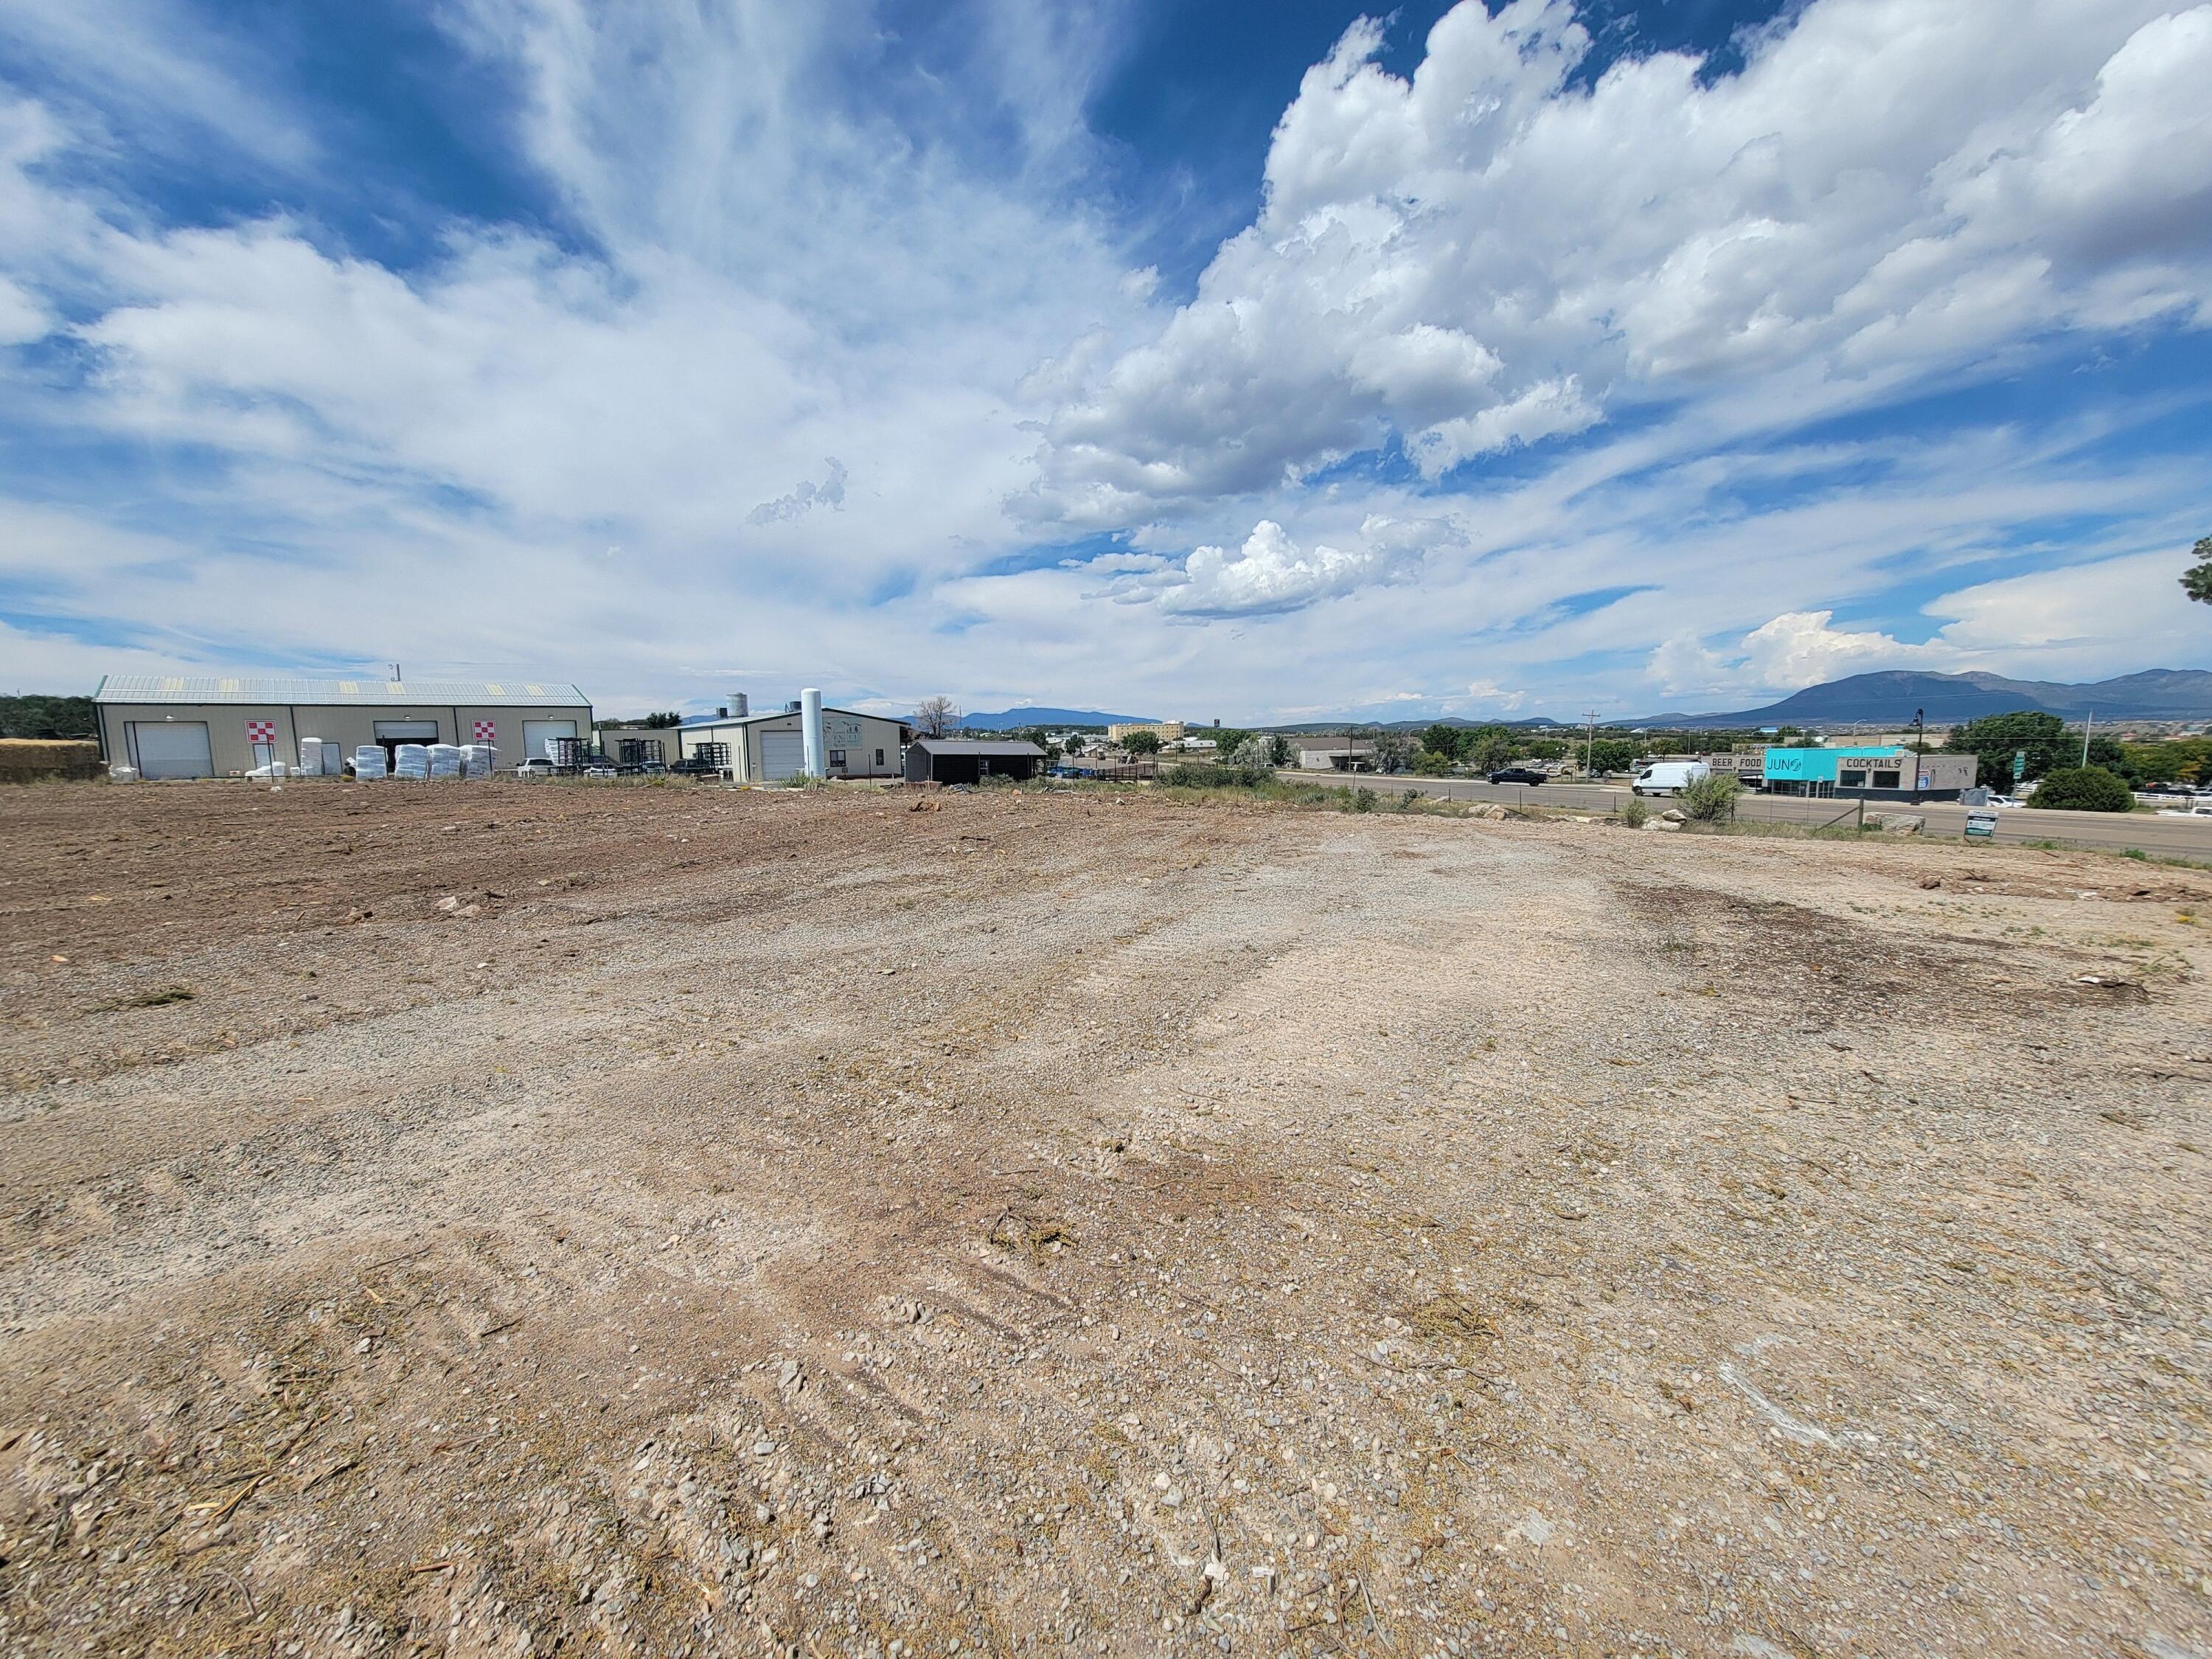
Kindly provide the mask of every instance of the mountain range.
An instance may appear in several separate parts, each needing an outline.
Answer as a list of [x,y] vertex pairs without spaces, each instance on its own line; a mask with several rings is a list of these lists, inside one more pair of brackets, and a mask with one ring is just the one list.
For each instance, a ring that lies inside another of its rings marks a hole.
[[1128,723],[1148,723],[1156,717],[1114,714],[1098,711],[1030,706],[994,713],[968,714],[960,721],[961,728],[974,731],[1007,731],[1040,726],[1050,728]]
[[[2013,678],[1985,672],[1873,672],[1808,687],[1777,702],[1753,708],[1717,713],[1673,711],[1602,721],[1608,727],[1725,729],[1790,726],[1809,728],[1855,723],[1906,727],[1919,710],[1930,727],[1948,726],[1991,714],[2025,710],[2104,721],[2212,720],[2212,670],[2154,669],[2100,681],[2080,684]],[[1157,717],[1062,708],[1031,706],[966,715],[960,724],[966,730],[1000,732],[1038,726],[1052,728],[1149,721]],[[1366,720],[1311,721],[1261,728],[1292,735],[1340,732],[1349,726],[1414,732],[1437,722],[1431,718],[1389,722]],[[1545,716],[1497,722],[1528,729],[1561,725]],[[1440,723],[1468,728],[1492,722],[1449,716]]]
[[1636,726],[1750,727],[1790,725],[1803,726],[1855,723],[1907,726],[1920,710],[1929,726],[1956,724],[1993,714],[2024,710],[2055,714],[2075,721],[2093,715],[2098,720],[2212,719],[2212,671],[2154,669],[2084,684],[2018,679],[1984,672],[1953,674],[1906,671],[1873,672],[1813,686],[1759,708],[1724,713],[1666,713],[1610,723]]

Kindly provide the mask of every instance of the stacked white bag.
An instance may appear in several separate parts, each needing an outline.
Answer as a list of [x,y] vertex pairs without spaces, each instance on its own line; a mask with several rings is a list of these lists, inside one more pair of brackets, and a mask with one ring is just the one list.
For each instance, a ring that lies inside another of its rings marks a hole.
[[355,760],[356,776],[361,779],[382,779],[387,775],[387,763],[386,751],[380,745],[365,744],[356,747]]
[[432,778],[455,778],[462,775],[463,751],[459,746],[440,743],[428,745],[428,776]]
[[400,744],[396,746],[392,770],[393,777],[401,779],[426,780],[429,775],[429,751],[427,745],[417,744]]
[[471,744],[460,746],[463,763],[463,775],[470,779],[489,778],[495,768],[496,753],[495,745],[489,744]]
[[316,738],[304,738],[300,740],[300,760],[297,770],[299,775],[309,776],[330,775],[340,772],[339,747],[335,741]]

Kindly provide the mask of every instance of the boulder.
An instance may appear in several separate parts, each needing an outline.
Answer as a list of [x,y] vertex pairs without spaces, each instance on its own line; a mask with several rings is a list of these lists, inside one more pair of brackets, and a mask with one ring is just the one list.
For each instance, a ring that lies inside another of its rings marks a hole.
[[1867,821],[1869,825],[1877,827],[1884,833],[1894,835],[1917,835],[1922,832],[1925,821],[1922,816],[1906,813],[1885,812],[1867,814]]

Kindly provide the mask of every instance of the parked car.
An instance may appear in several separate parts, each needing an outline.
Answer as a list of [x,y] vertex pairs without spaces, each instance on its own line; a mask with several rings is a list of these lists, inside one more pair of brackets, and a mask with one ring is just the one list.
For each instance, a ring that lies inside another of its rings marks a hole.
[[1985,805],[1993,808],[2018,808],[2027,804],[2021,799],[2009,795],[1992,793]]
[[542,757],[526,759],[517,765],[516,773],[517,777],[547,776],[554,775],[556,769],[550,759]]
[[1493,784],[1540,785],[1547,781],[1547,774],[1531,767],[1513,764],[1489,773],[1487,781]]
[[2185,808],[2181,807],[2160,809],[2157,816],[2212,819],[2212,803],[2199,803]]
[[1632,793],[1637,795],[1676,795],[1691,784],[1702,781],[1710,775],[1710,768],[1703,761],[1668,761],[1656,763],[1638,774],[1632,782]]

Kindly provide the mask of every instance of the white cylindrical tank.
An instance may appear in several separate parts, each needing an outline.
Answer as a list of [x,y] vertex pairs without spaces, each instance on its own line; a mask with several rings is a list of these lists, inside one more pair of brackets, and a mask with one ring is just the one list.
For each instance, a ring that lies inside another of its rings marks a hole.
[[819,778],[826,775],[821,693],[817,688],[803,688],[801,695],[804,769],[807,776]]
[[747,719],[749,711],[749,696],[743,692],[737,692],[731,695],[729,708],[731,717],[739,720]]

